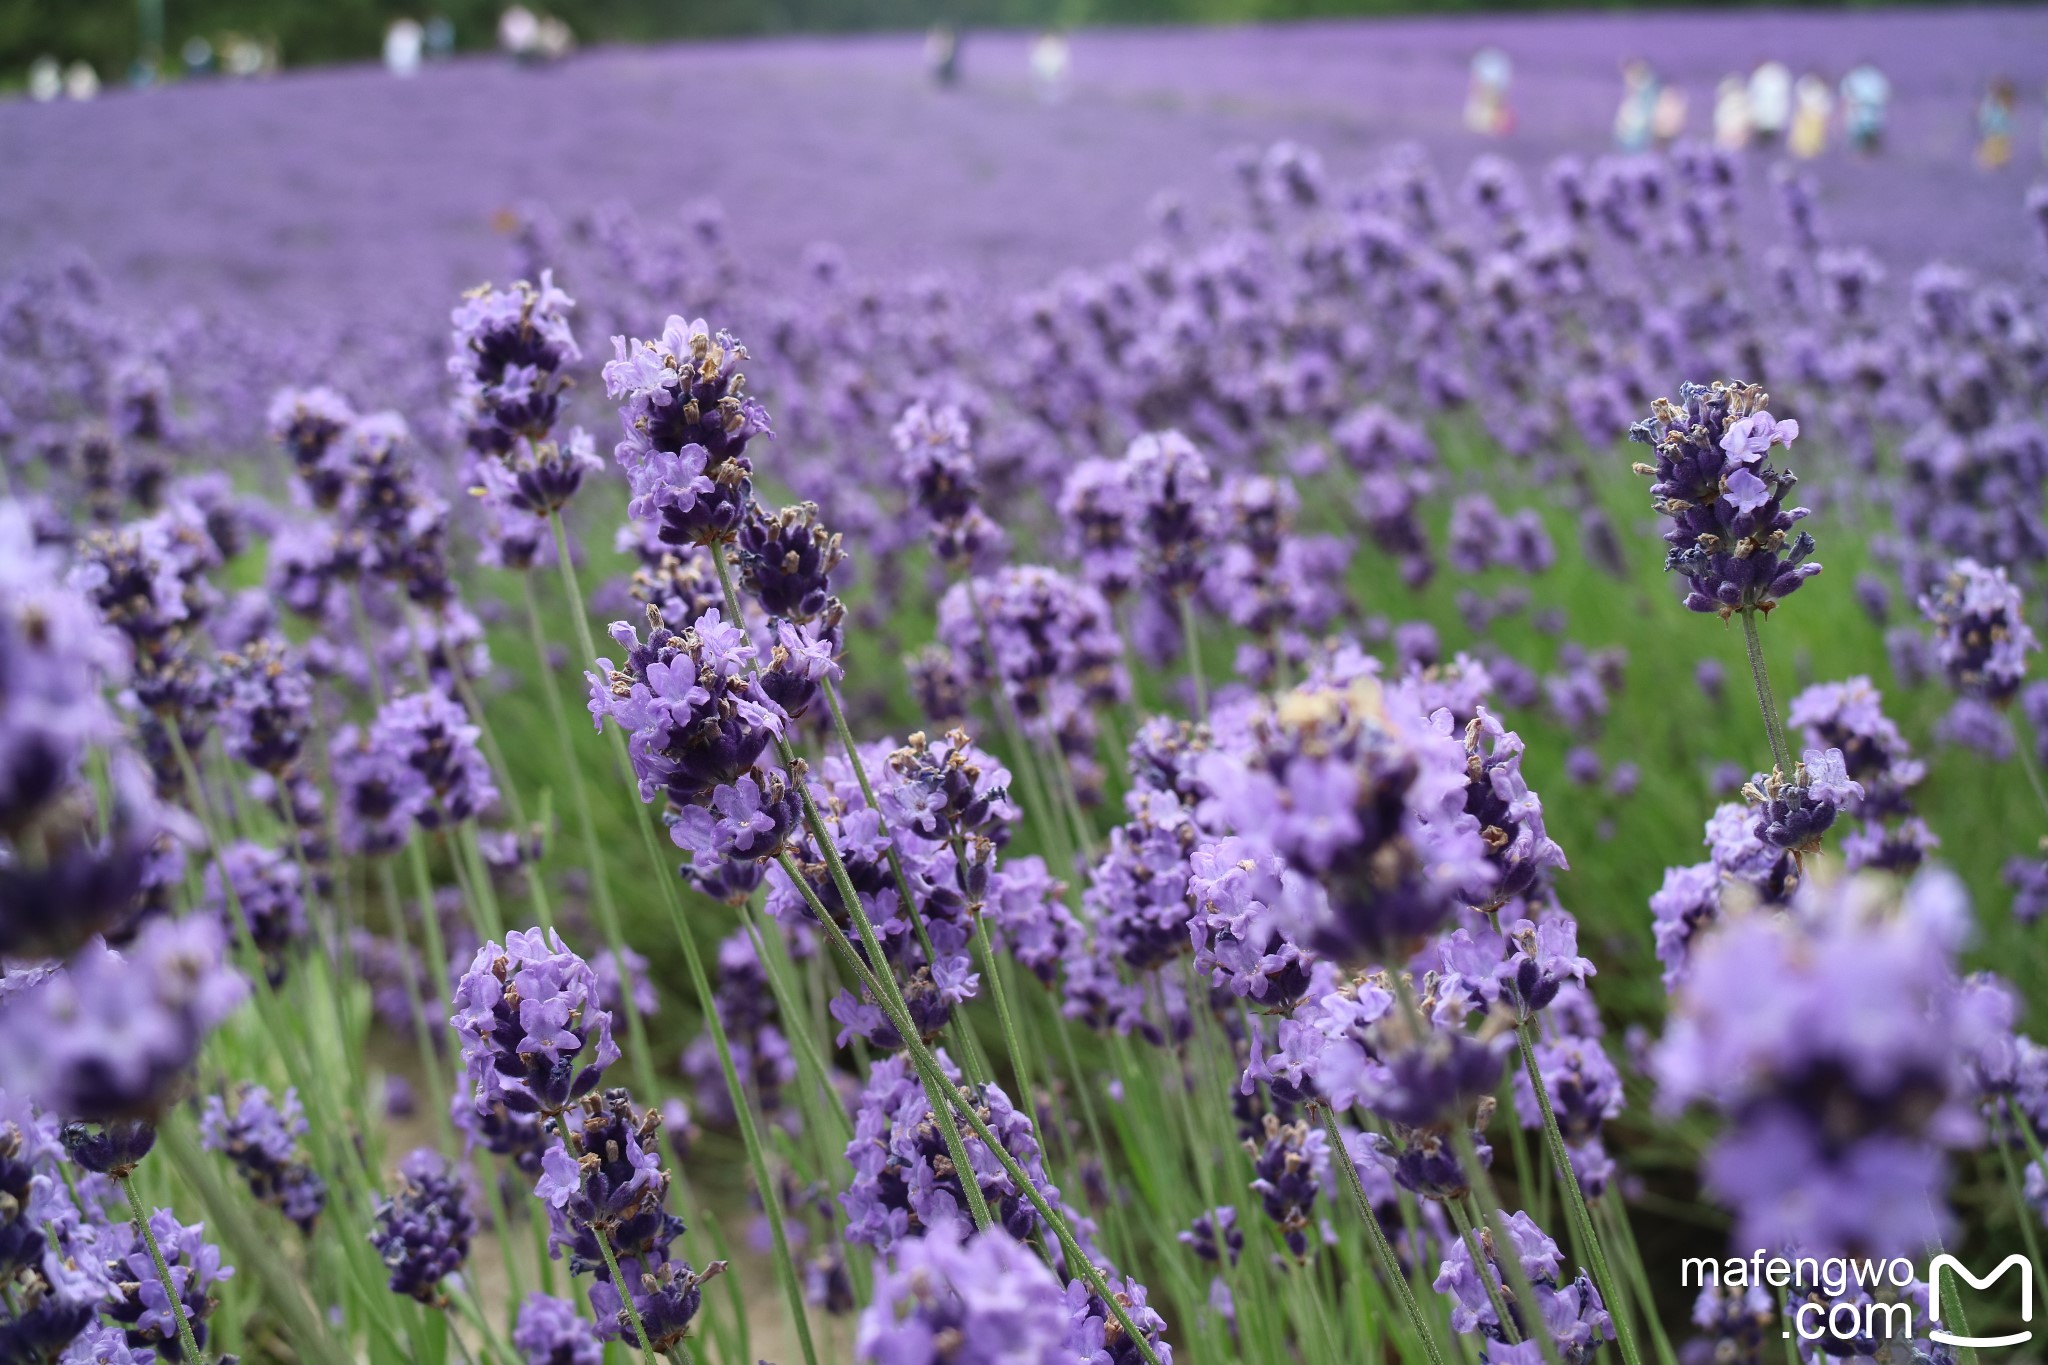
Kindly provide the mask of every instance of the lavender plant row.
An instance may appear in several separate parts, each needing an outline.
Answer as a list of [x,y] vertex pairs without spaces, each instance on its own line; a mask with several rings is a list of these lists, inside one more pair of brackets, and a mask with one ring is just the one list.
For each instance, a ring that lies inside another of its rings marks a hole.
[[[1538,178],[1484,157],[1449,182],[1414,151],[1347,183],[1286,142],[1232,161],[1241,199],[1214,227],[1169,207],[1138,252],[986,309],[933,279],[869,285],[824,250],[780,288],[741,275],[712,216],[673,236],[603,213],[527,214],[510,279],[454,298],[434,355],[358,348],[345,392],[317,365],[273,390],[267,362],[194,351],[82,266],[13,280],[0,323],[0,1361],[856,1361],[885,1365],[1165,1365],[1181,1361],[1647,1362],[1954,1356],[1929,1295],[1934,1256],[2033,1253],[2047,1196],[2048,1054],[2021,1030],[2040,1008],[2046,684],[2028,681],[2048,548],[2048,291],[1931,262],[1898,282],[1824,217],[1803,178],[1708,150],[1555,162]],[[1752,1259],[1906,1266],[1881,1280],[1746,1278]],[[1657,805],[1683,833],[1644,850],[1612,836],[1632,802]],[[1673,864],[1619,905],[1593,893],[1634,856]],[[2048,188],[2005,225],[2048,251]],[[2000,881],[1943,855],[1999,839]],[[1636,655],[1590,624],[1636,615]],[[1995,1294],[1968,1301],[1980,1327],[2012,1314]]]

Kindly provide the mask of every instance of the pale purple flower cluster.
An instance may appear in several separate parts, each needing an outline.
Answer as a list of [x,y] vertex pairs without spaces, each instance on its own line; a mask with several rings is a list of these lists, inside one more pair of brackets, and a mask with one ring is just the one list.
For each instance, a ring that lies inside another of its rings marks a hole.
[[1921,610],[1934,626],[1937,659],[1954,688],[1965,697],[1978,698],[2003,706],[2009,704],[2026,678],[2027,655],[2040,647],[2026,619],[2020,591],[2001,566],[1986,566],[1965,557],[1954,562],[1946,578],[1921,598]]
[[1822,568],[1809,559],[1815,545],[1809,533],[1792,531],[1809,510],[1782,506],[1797,478],[1769,463],[1772,446],[1789,446],[1799,435],[1798,423],[1774,418],[1765,407],[1767,399],[1757,386],[1716,382],[1712,385],[1682,384],[1678,403],[1658,399],[1649,417],[1630,428],[1630,438],[1654,448],[1657,462],[1636,467],[1653,478],[1652,505],[1674,523],[1663,535],[1671,547],[1665,566],[1683,575],[1689,587],[1684,604],[1696,612],[1769,611]]
[[603,1365],[604,1344],[593,1325],[579,1315],[571,1302],[534,1291],[521,1304],[511,1339],[512,1345],[520,1354],[522,1365]]
[[370,1240],[387,1270],[389,1290],[436,1306],[446,1301],[441,1285],[445,1278],[458,1272],[467,1260],[476,1225],[470,1188],[464,1171],[432,1148],[417,1148],[399,1166],[397,1193],[378,1202]]
[[461,1039],[468,1097],[481,1117],[500,1106],[519,1114],[557,1114],[595,1089],[605,1070],[622,1055],[611,1037],[611,1014],[601,1007],[598,980],[588,963],[569,950],[555,931],[538,929],[510,932],[503,946],[491,941],[482,945],[456,987],[451,1024]]
[[[1517,1212],[1506,1217],[1507,1254],[1518,1258],[1537,1298],[1533,1306],[1514,1301],[1511,1275],[1503,1272],[1497,1229],[1490,1228],[1481,1234],[1486,1264],[1476,1266],[1469,1245],[1462,1239],[1449,1240],[1434,1288],[1452,1299],[1450,1324],[1454,1332],[1480,1335],[1482,1358],[1498,1365],[1529,1365],[1544,1358],[1534,1335],[1539,1321],[1567,1365],[1585,1365],[1603,1343],[1614,1339],[1615,1325],[1595,1286],[1583,1271],[1566,1280],[1567,1265],[1556,1242],[1546,1235],[1526,1212]],[[1496,1293],[1509,1302],[1514,1324],[1503,1324],[1492,1302]],[[1511,1330],[1520,1345],[1509,1345]]]
[[[105,1255],[105,1274],[114,1286],[114,1296],[101,1304],[100,1313],[120,1327],[129,1346],[138,1350],[154,1349],[160,1359],[175,1361],[181,1358],[175,1314],[147,1246],[130,1221],[108,1225],[100,1234],[99,1247]],[[158,1208],[149,1216],[149,1228],[168,1268],[171,1285],[196,1344],[205,1351],[211,1333],[208,1320],[219,1301],[210,1290],[235,1275],[234,1267],[224,1264],[219,1248],[206,1241],[203,1223],[182,1224],[172,1209]]]
[[1077,1358],[1068,1347],[1071,1314],[1061,1284],[1035,1253],[996,1226],[968,1238],[950,1225],[933,1229],[927,1236],[898,1243],[887,1265],[878,1271],[873,1297],[862,1314],[855,1346],[856,1359],[867,1365],[970,1365],[974,1362],[1012,1362],[1016,1365],[1068,1365]]
[[[796,829],[799,813],[797,796],[780,770],[756,766],[788,724],[788,717],[766,692],[767,675],[754,672],[758,649],[716,610],[706,612],[681,634],[674,633],[651,608],[647,640],[625,621],[613,623],[610,634],[626,653],[622,667],[600,658],[588,673],[590,714],[600,728],[608,717],[626,733],[628,751],[644,802],[664,794],[671,806],[671,838],[692,854],[692,878],[706,889],[742,894],[755,883],[744,880],[753,867],[783,849]],[[802,666],[779,653],[771,671]]]
[[205,871],[203,889],[205,907],[220,918],[232,938],[246,936],[264,960],[267,975],[275,985],[285,977],[287,953],[306,936],[307,922],[300,868],[289,855],[245,840],[227,845]]
[[1341,456],[1359,477],[1354,505],[1370,536],[1382,551],[1398,560],[1404,581],[1412,587],[1424,585],[1434,573],[1435,563],[1427,532],[1420,518],[1420,502],[1434,491],[1437,452],[1425,429],[1378,405],[1368,404],[1353,411],[1333,428],[1330,435]]
[[298,1141],[308,1127],[295,1089],[287,1089],[281,1101],[274,1101],[268,1091],[259,1085],[245,1084],[235,1090],[231,1104],[218,1095],[207,1095],[199,1122],[203,1147],[224,1154],[239,1170],[257,1201],[274,1207],[309,1236],[325,1204],[328,1192],[324,1180],[305,1158]]
[[[719,946],[713,1006],[727,1034],[731,1059],[760,1115],[771,1120],[784,1115],[784,1093],[797,1078],[796,1058],[777,1020],[775,1002],[768,978],[759,961],[752,936],[743,928],[724,939]],[[707,1027],[683,1052],[682,1069],[691,1080],[703,1118],[723,1126],[737,1122],[713,1041]]]
[[1693,947],[1672,1018],[1652,1060],[1665,1112],[1704,1102],[1721,1111],[1729,1125],[1703,1164],[1706,1189],[1737,1212],[1736,1245],[1777,1248],[1795,1245],[1827,1254],[1915,1255],[1942,1231],[1943,1149],[1975,1139],[1964,1066],[1987,1042],[1984,1012],[1964,1007],[1952,962],[1970,921],[1967,897],[1953,875],[1930,868],[1900,891],[1864,878],[1802,888],[1790,916],[1734,916]]
[[32,1098],[41,1107],[65,1118],[104,1120],[154,1114],[172,1100],[206,1036],[244,1002],[248,982],[224,961],[226,935],[219,921],[204,915],[179,919],[154,919],[119,953],[95,943],[25,988],[0,995],[0,1087]]

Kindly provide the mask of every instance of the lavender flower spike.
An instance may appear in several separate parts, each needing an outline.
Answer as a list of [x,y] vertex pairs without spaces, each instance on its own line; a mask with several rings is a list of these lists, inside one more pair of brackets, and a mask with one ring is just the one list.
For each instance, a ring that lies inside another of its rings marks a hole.
[[962,1242],[957,1228],[942,1224],[923,1238],[901,1242],[890,1265],[877,1274],[873,1300],[860,1319],[855,1358],[865,1365],[1066,1365],[1078,1359],[1067,1347],[1069,1312],[1063,1288],[1038,1256],[1001,1229],[993,1227]]
[[1794,475],[1771,466],[1768,453],[1775,446],[1789,446],[1798,434],[1798,423],[1774,419],[1765,409],[1766,397],[1758,386],[1717,382],[1711,385],[1682,384],[1676,405],[1666,398],[1653,403],[1651,416],[1630,428],[1631,439],[1654,448],[1655,463],[1637,463],[1635,471],[1653,478],[1653,508],[1673,522],[1663,536],[1670,547],[1665,568],[1682,574],[1690,586],[1684,604],[1695,612],[1716,612],[1725,619],[1737,611],[1770,611],[1822,568],[1808,559],[1816,547],[1810,534],[1792,531],[1809,509],[1783,507],[1784,498],[1798,482]]
[[484,943],[456,988],[451,1024],[463,1040],[463,1060],[477,1113],[488,1114],[500,1103],[513,1112],[556,1114],[596,1088],[604,1070],[622,1055],[611,1037],[611,1014],[600,1006],[601,986],[590,964],[569,950],[555,931],[538,929],[510,932],[504,945]]
[[2000,706],[2008,705],[2025,679],[2027,655],[2040,647],[2025,619],[2021,595],[2002,567],[1987,567],[1969,558],[1955,560],[1945,581],[1921,598],[1921,611],[1935,625],[1936,655],[1956,690],[1966,696],[1981,697]]

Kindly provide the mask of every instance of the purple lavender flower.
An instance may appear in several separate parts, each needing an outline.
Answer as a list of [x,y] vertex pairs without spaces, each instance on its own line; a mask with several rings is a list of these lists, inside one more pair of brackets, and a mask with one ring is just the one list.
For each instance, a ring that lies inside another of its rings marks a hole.
[[597,1086],[604,1070],[621,1055],[611,1036],[611,1015],[601,1007],[598,979],[589,965],[565,946],[557,932],[537,928],[509,933],[503,947],[492,941],[483,945],[456,987],[451,1024],[463,1041],[463,1059],[472,1101],[480,1116],[500,1103],[516,1113],[556,1115]]
[[533,1291],[521,1304],[512,1336],[512,1346],[520,1353],[522,1365],[602,1365],[604,1345],[595,1328],[578,1314],[572,1302]]
[[230,755],[273,777],[287,773],[300,758],[311,723],[312,679],[284,641],[266,636],[221,659],[219,710],[220,734]]
[[1316,1196],[1329,1175],[1328,1139],[1322,1130],[1303,1123],[1283,1124],[1270,1113],[1265,1119],[1265,1140],[1254,1157],[1255,1178],[1250,1188],[1260,1196],[1266,1215],[1280,1227],[1285,1244],[1298,1261],[1307,1258],[1309,1218]]
[[1324,887],[1329,905],[1307,944],[1340,958],[1380,960],[1435,929],[1455,906],[1485,900],[1496,878],[1477,821],[1464,811],[1468,781],[1464,747],[1421,714],[1411,690],[1363,676],[1343,682],[1311,682],[1258,709],[1248,720],[1244,751],[1207,753],[1197,769],[1214,796],[1201,807],[1201,820],[1272,848],[1295,870]]
[[1507,1348],[1509,1324],[1502,1324],[1492,1302],[1496,1293],[1508,1302],[1517,1341],[1530,1341],[1539,1318],[1567,1365],[1584,1365],[1602,1343],[1615,1338],[1614,1324],[1592,1281],[1582,1272],[1567,1282],[1560,1282],[1566,1266],[1559,1248],[1524,1211],[1507,1216],[1508,1253],[1518,1258],[1536,1296],[1534,1307],[1516,1302],[1501,1266],[1497,1230],[1490,1227],[1478,1233],[1486,1265],[1476,1267],[1470,1247],[1464,1239],[1449,1240],[1434,1288],[1452,1298],[1451,1329],[1461,1334],[1477,1333],[1490,1344],[1481,1348],[1489,1360],[1525,1359]]
[[1070,540],[1070,550],[1079,561],[1083,580],[1113,602],[1130,593],[1140,582],[1140,557],[1136,538],[1143,511],[1123,462],[1099,458],[1079,460],[1068,473],[1056,508]]
[[898,476],[909,488],[914,503],[929,519],[929,538],[940,561],[955,566],[984,569],[998,563],[1008,543],[1002,529],[985,515],[979,504],[979,478],[972,446],[972,432],[966,415],[955,405],[932,406],[921,400],[909,406],[890,434],[898,454]]
[[[959,1172],[948,1157],[924,1089],[904,1058],[890,1055],[875,1062],[862,1093],[846,1155],[855,1175],[839,1201],[847,1217],[846,1240],[887,1253],[903,1241],[946,1226],[964,1235],[971,1228]],[[1029,1119],[1014,1109],[1002,1088],[988,1083],[971,1098],[992,1132],[1052,1208],[1061,1208],[1060,1195],[1042,1167],[1039,1145]],[[997,1225],[1020,1240],[1042,1233],[1040,1216],[1000,1163],[975,1134],[962,1133],[970,1165]],[[942,1049],[936,1053],[952,1084],[959,1085],[958,1073]]]
[[[1561,1033],[1536,1044],[1535,1051],[1545,1088],[1575,1172],[1587,1197],[1597,1199],[1613,1178],[1615,1164],[1606,1151],[1601,1137],[1605,1124],[1619,1116],[1625,1104],[1622,1078],[1598,1038]],[[1513,1075],[1516,1113],[1522,1127],[1532,1129],[1542,1126],[1541,1112],[1525,1069]]]
[[1812,685],[1793,699],[1788,710],[1787,724],[1804,730],[1805,746],[1810,750],[1839,750],[1849,777],[1864,787],[1864,796],[1851,808],[1855,813],[1880,816],[1906,810],[1906,791],[1925,777],[1925,765],[1912,758],[1910,748],[1894,723],[1882,712],[1882,697],[1867,677],[1856,677],[1842,683]]
[[232,1111],[219,1095],[208,1095],[200,1119],[202,1147],[225,1155],[241,1173],[257,1201],[271,1205],[309,1236],[325,1205],[327,1193],[325,1182],[300,1152],[298,1140],[308,1128],[295,1090],[288,1089],[279,1103],[261,1086],[245,1084],[236,1090]]
[[888,1265],[878,1270],[873,1299],[861,1318],[855,1345],[856,1359],[868,1365],[923,1365],[1004,1361],[1022,1365],[1066,1365],[1077,1358],[1067,1346],[1071,1315],[1061,1284],[1037,1256],[1000,1228],[990,1228],[963,1241],[958,1230],[948,1226],[898,1245]]
[[1518,735],[1506,729],[1483,706],[1464,730],[1468,782],[1463,809],[1479,823],[1488,854],[1499,875],[1487,904],[1497,906],[1533,890],[1549,868],[1568,868],[1563,850],[1545,834],[1541,801],[1528,787],[1521,771],[1524,746]]
[[1730,919],[1694,946],[1670,1025],[1652,1060],[1664,1111],[1707,1102],[1725,1114],[1729,1125],[1704,1162],[1706,1189],[1736,1210],[1738,1245],[1780,1248],[1794,1245],[1816,1254],[1914,1255],[1942,1229],[1943,1148],[1973,1141],[1977,1131],[1962,1073],[1965,1059],[1981,1051],[1982,1017],[1960,1008],[1953,958],[1969,922],[1967,899],[1953,875],[1928,869],[1901,890],[1875,878],[1801,888],[1793,916],[1747,915]]
[[659,340],[627,342],[625,337],[613,337],[615,358],[602,369],[608,397],[619,400],[623,435],[614,456],[629,478],[633,497],[628,510],[634,518],[659,525],[661,540],[676,546],[729,542],[737,533],[752,497],[752,466],[744,451],[753,436],[771,433],[767,411],[744,393],[744,377],[736,367],[748,354],[727,332],[712,334],[703,322],[670,316]]
[[[1070,1358],[1092,1365],[1136,1365],[1141,1359],[1136,1343],[1131,1341],[1107,1305],[1080,1279],[1073,1279],[1066,1287],[1066,1303],[1070,1318],[1066,1346]],[[1148,1306],[1148,1290],[1137,1281],[1105,1272],[1105,1281],[1111,1293],[1143,1336],[1160,1365],[1172,1365],[1172,1348],[1163,1338],[1168,1326],[1162,1316]]]
[[2013,889],[2012,914],[2022,923],[2031,924],[2048,912],[2048,857],[2025,858],[2015,857],[2007,861],[2003,870],[2003,880]]
[[305,491],[316,507],[330,511],[337,506],[347,485],[346,469],[340,457],[339,442],[358,417],[346,399],[332,389],[322,387],[310,389],[283,389],[275,394],[268,410],[268,426],[273,439],[283,446]]
[[756,506],[740,529],[735,551],[745,585],[769,615],[801,624],[821,616],[832,606],[831,575],[844,558],[840,535],[828,531],[820,519],[816,503],[802,503],[784,507],[772,515]]
[[1310,890],[1297,875],[1291,881],[1285,862],[1275,854],[1235,837],[1201,845],[1189,857],[1186,895],[1194,907],[1186,926],[1193,941],[1196,970],[1207,972],[1214,985],[1228,985],[1232,992],[1267,1009],[1286,1009],[1307,990],[1312,959],[1297,943],[1311,921]]
[[243,1003],[248,983],[223,961],[227,941],[219,922],[203,915],[181,919],[153,918],[122,953],[92,944],[26,989],[0,995],[0,1087],[30,1096],[41,1106],[64,1117],[95,1121],[154,1115],[171,1099],[207,1034]]
[[1844,809],[1852,809],[1865,798],[1865,787],[1850,778],[1840,749],[1807,749],[1791,774],[1760,775],[1742,790],[1756,809],[1755,836],[1764,845],[1798,854],[1810,853],[1819,847],[1820,839]]
[[1208,1211],[1196,1217],[1191,1226],[1177,1234],[1177,1239],[1203,1261],[1219,1264],[1227,1254],[1229,1265],[1235,1266],[1244,1247],[1244,1234],[1238,1225],[1235,1207],[1226,1205]]
[[284,979],[287,952],[307,935],[307,923],[299,865],[284,853],[242,840],[223,847],[218,858],[208,865],[204,877],[204,905],[225,924],[231,936],[240,937],[245,932],[265,962],[273,986]]
[[1127,478],[1138,509],[1138,538],[1143,573],[1152,586],[1165,593],[1191,592],[1203,575],[1205,557],[1219,533],[1220,510],[1209,464],[1191,441],[1177,431],[1148,432],[1133,440],[1124,457]]
[[1696,612],[1717,612],[1724,618],[1738,611],[1770,611],[1822,567],[1808,560],[1815,546],[1809,533],[1791,534],[1808,509],[1782,507],[1783,499],[1798,480],[1769,464],[1772,446],[1789,446],[1798,435],[1798,423],[1776,419],[1765,409],[1766,397],[1758,387],[1717,382],[1711,385],[1681,384],[1679,403],[1658,399],[1650,416],[1630,429],[1630,438],[1654,448],[1657,463],[1636,465],[1638,472],[1653,477],[1652,505],[1674,523],[1663,537],[1671,545],[1665,568],[1679,572],[1690,586],[1684,603]]
[[655,1110],[636,1111],[621,1089],[589,1097],[560,1120],[568,1137],[549,1146],[534,1193],[548,1206],[550,1255],[559,1257],[566,1249],[572,1274],[591,1274],[590,1303],[602,1338],[635,1344],[632,1317],[606,1263],[599,1237],[609,1246],[652,1349],[663,1354],[683,1338],[700,1308],[702,1280],[723,1271],[723,1263],[713,1263],[701,1276],[672,1252],[673,1241],[685,1231],[683,1221],[664,1207],[670,1179],[660,1160],[660,1116]]
[[370,1240],[389,1272],[388,1289],[432,1306],[446,1303],[440,1282],[460,1270],[466,1260],[476,1225],[468,1183],[461,1169],[431,1148],[418,1148],[401,1163],[396,1194],[378,1201]]
[[1979,697],[2001,707],[2008,705],[2026,677],[2026,655],[2040,647],[2025,619],[2021,594],[2001,566],[1986,567],[1971,559],[1956,559],[1945,581],[1920,598],[1921,611],[1934,625],[1937,658],[1957,691],[1968,697]]
[[547,439],[555,423],[570,369],[581,357],[566,316],[574,301],[554,285],[551,271],[542,271],[539,288],[522,279],[503,291],[484,285],[468,293],[452,314],[453,343],[447,369],[458,385],[457,416],[464,424],[471,449],[485,456],[504,456],[521,437],[534,444]]
[[[123,1328],[128,1345],[138,1350],[153,1349],[164,1360],[180,1359],[177,1319],[147,1247],[131,1222],[124,1222],[104,1228],[100,1241],[108,1276],[114,1283],[117,1296],[101,1305],[102,1314]],[[181,1224],[172,1209],[158,1208],[149,1217],[149,1228],[167,1265],[172,1287],[196,1345],[205,1350],[209,1337],[209,1318],[218,1301],[210,1292],[212,1287],[234,1276],[234,1267],[223,1264],[219,1249],[206,1241],[203,1223]]]

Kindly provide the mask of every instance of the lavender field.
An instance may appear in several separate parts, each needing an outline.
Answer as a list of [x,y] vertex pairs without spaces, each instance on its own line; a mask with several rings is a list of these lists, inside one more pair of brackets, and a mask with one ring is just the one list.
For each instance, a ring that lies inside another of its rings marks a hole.
[[[0,109],[0,1364],[170,1361],[1046,1365],[1376,1361],[1537,1365],[1993,1360],[2021,1332],[2048,1209],[2048,951],[2048,685],[2035,658],[2048,572],[2048,173],[2040,144],[2048,11],[1398,21],[1078,34],[1058,98],[1033,87],[1026,34],[968,34],[960,85],[937,88],[906,35],[592,51],[547,68],[463,58],[403,81],[365,67]],[[1702,142],[1713,82],[1768,55],[1828,72],[1873,59],[1894,82],[1885,146],[1800,160]],[[1690,135],[1657,152],[1609,152],[1621,63],[1636,56],[1691,93]],[[1472,51],[1490,42],[1514,58],[1515,134],[1483,140],[1458,125]],[[1976,104],[1995,76],[2020,90],[2010,166],[1975,164]]]

